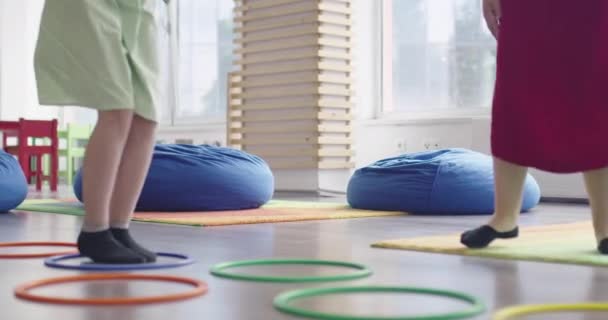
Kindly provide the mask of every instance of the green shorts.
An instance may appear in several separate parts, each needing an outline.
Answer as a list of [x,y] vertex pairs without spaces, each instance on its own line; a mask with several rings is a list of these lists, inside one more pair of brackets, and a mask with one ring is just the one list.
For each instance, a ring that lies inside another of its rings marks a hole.
[[156,108],[162,100],[159,73],[160,69],[157,51],[157,21],[155,16],[157,0],[47,0],[44,8],[35,55],[35,69],[40,105],[63,105],[89,107],[100,111],[119,110],[133,110],[135,114],[152,121],[157,121]]

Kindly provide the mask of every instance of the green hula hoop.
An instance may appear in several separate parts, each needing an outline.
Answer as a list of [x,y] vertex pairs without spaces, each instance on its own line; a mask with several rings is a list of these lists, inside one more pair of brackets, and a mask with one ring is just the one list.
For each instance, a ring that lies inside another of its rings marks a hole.
[[[282,312],[293,315],[312,319],[325,320],[453,320],[468,319],[481,314],[485,311],[485,306],[480,300],[472,296],[459,292],[435,289],[402,287],[364,286],[354,287],[316,288],[290,291],[277,296],[274,301],[274,307]],[[450,298],[466,302],[471,305],[468,309],[449,313],[417,316],[378,317],[368,316],[363,316],[343,315],[319,312],[291,306],[290,303],[298,299],[336,294],[341,293],[411,293],[444,297]]]
[[[306,282],[341,281],[352,280],[366,277],[372,274],[371,270],[363,265],[354,263],[323,260],[299,259],[261,259],[257,260],[247,260],[223,263],[214,266],[211,270],[212,275],[229,279],[250,281],[265,282],[300,283]],[[308,265],[344,267],[354,269],[357,271],[348,274],[327,276],[312,276],[292,277],[255,275],[229,272],[227,270],[232,268],[248,266],[261,266],[264,265]]]

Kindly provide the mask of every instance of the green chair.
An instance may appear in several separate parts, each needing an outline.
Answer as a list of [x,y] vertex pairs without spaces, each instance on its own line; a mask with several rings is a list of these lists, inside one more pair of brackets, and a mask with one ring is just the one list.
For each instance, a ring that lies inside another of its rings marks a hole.
[[86,145],[91,135],[93,129],[93,125],[81,125],[68,123],[67,128],[58,132],[59,139],[66,141],[64,146],[60,141],[59,148],[59,158],[66,158],[66,166],[64,171],[59,170],[59,176],[63,178],[68,185],[73,184],[73,178],[78,168],[76,165],[76,160],[84,158]]

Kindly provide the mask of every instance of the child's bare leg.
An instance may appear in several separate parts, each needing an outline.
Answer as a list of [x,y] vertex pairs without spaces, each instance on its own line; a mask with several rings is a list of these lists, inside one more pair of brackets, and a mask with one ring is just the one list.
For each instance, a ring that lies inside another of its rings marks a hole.
[[485,247],[491,243],[495,238],[515,238],[518,234],[517,222],[521,209],[523,194],[523,189],[527,172],[527,168],[510,163],[494,157],[495,193],[495,212],[488,225],[463,233],[461,242],[467,246],[473,248],[480,248]]
[[109,213],[111,197],[124,147],[126,143],[132,117],[132,111],[119,110],[115,111],[100,111],[97,124],[88,143],[83,166],[83,191],[85,214],[82,231],[78,240],[79,249],[82,254],[89,257],[95,262],[108,263],[130,263],[143,262],[143,257],[122,245],[116,241],[109,230]]
[[155,261],[156,255],[152,252],[138,245],[131,237],[128,231],[130,221],[149,169],[153,151],[156,123],[134,115],[131,126],[126,145],[122,154],[122,158],[113,191],[110,207],[110,224],[112,232],[115,238],[125,246],[137,252],[145,257],[148,262]]
[[592,210],[593,222],[596,238],[598,242],[598,250],[604,254],[608,254],[608,168],[585,172],[584,175],[587,191]]

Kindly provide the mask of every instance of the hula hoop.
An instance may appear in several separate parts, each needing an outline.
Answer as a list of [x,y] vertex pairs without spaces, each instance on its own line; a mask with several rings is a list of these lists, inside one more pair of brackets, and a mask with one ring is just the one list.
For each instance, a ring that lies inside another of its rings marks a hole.
[[[274,301],[274,307],[280,311],[288,314],[312,319],[327,320],[454,320],[471,318],[485,312],[485,305],[478,299],[472,296],[459,292],[443,290],[422,288],[400,287],[359,286],[361,287],[354,287],[317,288],[297,290],[284,293],[276,297]],[[445,297],[466,302],[471,305],[468,309],[449,313],[414,316],[376,317],[365,316],[343,315],[319,312],[291,306],[290,303],[298,299],[336,294],[337,293],[412,293],[426,295]]]
[[[76,248],[76,244],[72,243],[62,242],[5,242],[0,244],[0,248],[13,247],[67,247]],[[75,249],[67,251],[67,250],[53,252],[41,253],[34,253],[12,254],[0,254],[0,259],[21,259],[44,258],[51,257],[56,255],[60,255],[71,254],[78,251]]]
[[600,311],[608,311],[608,303],[581,303],[579,304],[550,304],[528,305],[516,306],[507,308],[500,310],[493,316],[493,320],[513,320],[519,317],[536,314],[564,312],[579,311],[591,311],[595,312]]
[[163,263],[128,264],[103,264],[95,263],[75,265],[71,265],[63,263],[64,261],[82,258],[83,256],[79,254],[66,255],[53,257],[46,259],[44,263],[47,267],[61,269],[92,271],[121,271],[144,270],[174,268],[189,265],[195,262],[194,260],[185,255],[170,253],[157,253],[157,256],[179,259],[177,262]]
[[[299,259],[261,259],[257,260],[247,260],[223,263],[214,266],[211,270],[212,275],[229,279],[262,282],[273,282],[296,283],[308,282],[339,281],[353,280],[366,277],[372,274],[371,270],[363,265],[354,263],[323,260]],[[329,266],[335,266],[356,269],[357,271],[349,274],[329,276],[311,276],[295,277],[267,276],[244,274],[232,273],[224,271],[231,268],[247,266],[261,266],[264,265],[306,265]]]
[[[143,304],[162,303],[188,299],[203,295],[207,292],[208,288],[206,283],[193,279],[163,275],[143,275],[121,274],[90,274],[86,275],[52,278],[35,281],[20,286],[15,289],[15,297],[30,301],[43,303],[71,305],[124,305]],[[88,299],[51,297],[33,294],[29,292],[34,289],[51,285],[87,281],[110,281],[113,280],[121,280],[125,281],[134,280],[155,281],[179,283],[190,285],[193,289],[187,292],[174,294],[144,297],[122,298],[92,298]]]

